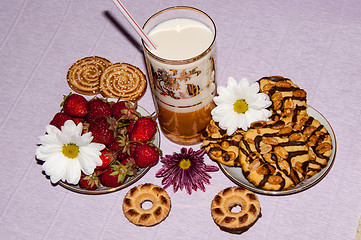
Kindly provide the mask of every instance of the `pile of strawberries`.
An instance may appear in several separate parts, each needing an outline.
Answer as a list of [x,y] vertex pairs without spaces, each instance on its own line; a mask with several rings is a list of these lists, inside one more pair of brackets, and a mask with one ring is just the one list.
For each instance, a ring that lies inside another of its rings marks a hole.
[[105,99],[95,97],[90,100],[86,100],[82,95],[74,94],[70,93],[68,96],[64,96],[64,100],[61,105],[63,109],[55,115],[50,123],[60,129],[67,120],[72,120],[77,124],[82,122],[83,126],[83,134],[87,132],[92,132],[93,142],[101,143],[107,146],[102,152],[100,157],[103,162],[101,166],[96,167],[94,173],[90,176],[82,173],[79,183],[79,187],[90,190],[94,190],[102,186],[109,187],[116,187],[121,185],[128,177],[136,175],[140,167],[142,168],[154,165],[158,163],[161,152],[153,143],[155,135],[157,131],[157,124],[154,118],[150,116],[142,116],[137,110],[137,104],[127,101],[110,102]]

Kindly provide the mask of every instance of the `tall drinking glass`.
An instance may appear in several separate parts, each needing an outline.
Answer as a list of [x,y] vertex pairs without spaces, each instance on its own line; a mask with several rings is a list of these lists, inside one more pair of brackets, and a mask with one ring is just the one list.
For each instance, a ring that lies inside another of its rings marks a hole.
[[215,59],[216,51],[215,46],[216,32],[216,28],[214,23],[208,15],[202,11],[191,7],[180,6],[165,9],[155,14],[148,19],[143,27],[144,31],[155,44],[158,49],[152,50],[143,42],[146,64],[154,101],[157,110],[160,127],[164,135],[173,142],[183,145],[190,145],[199,143],[201,140],[201,134],[211,119],[211,111],[215,106],[212,98],[216,95],[215,68]]

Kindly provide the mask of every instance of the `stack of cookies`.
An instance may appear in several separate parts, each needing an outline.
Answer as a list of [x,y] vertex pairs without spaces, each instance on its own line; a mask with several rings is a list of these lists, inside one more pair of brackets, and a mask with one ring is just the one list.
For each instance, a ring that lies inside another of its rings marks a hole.
[[205,149],[211,159],[228,166],[233,167],[241,167],[244,176],[253,184],[257,187],[266,190],[286,190],[291,188],[298,184],[305,179],[313,176],[326,166],[332,152],[332,143],[330,135],[324,126],[317,120],[307,114],[307,109],[306,92],[291,81],[290,79],[279,76],[270,76],[258,80],[260,87],[260,92],[266,93],[271,98],[272,104],[268,109],[273,113],[269,121],[260,121],[252,123],[250,128],[246,131],[238,130],[230,136],[223,130],[212,120],[203,134],[203,142],[201,147]]

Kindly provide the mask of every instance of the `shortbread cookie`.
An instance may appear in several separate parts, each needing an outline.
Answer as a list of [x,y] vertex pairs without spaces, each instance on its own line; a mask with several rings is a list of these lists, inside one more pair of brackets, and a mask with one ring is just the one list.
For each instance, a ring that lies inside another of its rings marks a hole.
[[244,131],[242,130],[238,130],[230,136],[227,135],[226,131],[220,129],[218,125],[212,120],[211,120],[206,129],[203,133],[202,136],[203,141],[201,146],[206,152],[211,159],[218,162],[228,166],[240,166],[239,153],[239,143],[243,137]]
[[259,188],[267,190],[284,190],[292,188],[304,179],[308,169],[309,162],[308,147],[305,138],[301,132],[291,127],[292,123],[288,124],[282,120],[272,121],[267,122],[263,121],[256,122],[252,124],[250,129],[245,133],[244,138],[240,144],[240,157],[243,174],[249,181]]
[[144,94],[146,90],[147,82],[146,78],[142,71],[138,68],[130,64],[124,63],[115,63],[107,68],[102,75],[100,79],[100,92],[104,97],[115,98],[120,98],[126,100],[132,101],[136,101],[140,99]]
[[[136,225],[143,226],[153,226],[161,222],[168,216],[171,206],[171,202],[169,197],[166,191],[162,188],[156,185],[146,183],[132,188],[125,196],[123,202],[123,211],[126,218],[132,223]],[[147,201],[152,202],[152,206],[148,209],[143,209],[142,204]]]
[[96,56],[92,56],[90,57],[86,57],[75,62],[69,69],[67,73],[67,81],[71,89],[78,93],[88,95],[94,95],[99,93],[99,81],[101,76],[104,71],[111,63],[110,61],[104,58]]
[[[235,187],[230,187],[223,190],[216,195],[213,200],[211,204],[211,212],[214,222],[219,226],[221,230],[226,231],[231,233],[240,234],[246,231],[255,224],[258,219],[262,216],[261,211],[261,207],[257,197],[254,193],[242,187],[239,186]],[[231,210],[234,208],[238,206],[242,208],[239,212]]]
[[305,90],[301,89],[289,79],[279,76],[273,76],[269,77],[265,77],[259,80],[258,81],[260,85],[260,92],[266,93],[271,98],[272,104],[269,109],[271,110],[273,114],[270,119],[277,120],[283,117],[298,115],[307,115],[307,102],[306,98],[307,94]]

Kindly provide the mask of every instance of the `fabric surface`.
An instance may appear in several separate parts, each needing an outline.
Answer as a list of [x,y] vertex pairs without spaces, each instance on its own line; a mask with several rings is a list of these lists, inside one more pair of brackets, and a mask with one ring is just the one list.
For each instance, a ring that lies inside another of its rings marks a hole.
[[[129,187],[113,193],[95,196],[75,193],[58,185],[53,186],[43,173],[35,158],[35,150],[39,141],[37,137],[45,133],[45,127],[57,111],[64,95],[72,91],[66,83],[66,72],[73,62],[86,56],[99,55],[113,62],[126,62],[137,66],[146,74],[146,69],[139,37],[111,1],[85,0],[42,1],[38,0],[2,0],[0,4],[0,134],[1,150],[0,187],[0,235],[5,239],[180,239],[347,239],[355,239],[361,211],[361,193],[360,189],[361,169],[361,133],[359,121],[361,117],[360,99],[361,43],[361,2],[357,0],[341,1],[282,0],[260,1],[178,0],[122,0],[137,21],[142,24],[154,13],[169,6],[188,5],[204,10],[212,17],[217,27],[217,68],[216,81],[219,86],[225,86],[227,77],[231,75],[238,79],[246,77],[251,83],[264,76],[279,75],[290,78],[308,93],[308,104],[322,113],[332,126],[337,139],[337,152],[334,164],[328,175],[314,187],[302,192],[286,196],[274,196],[258,195],[262,209],[262,217],[249,231],[237,236],[219,230],[211,218],[210,205],[213,198],[219,191],[235,184],[220,171],[211,174],[211,184],[206,186],[206,192],[198,191],[189,195],[184,191],[173,192],[171,188],[166,189],[171,198],[172,204],[171,212],[165,221],[154,227],[138,227],[128,222],[122,212],[121,204]],[[154,176],[161,167],[159,163],[135,184],[150,182],[161,186],[161,179]],[[178,153],[182,146],[171,143],[161,134],[161,148],[164,154]],[[139,104],[150,112],[155,111],[149,86]],[[206,164],[217,165],[206,156]],[[192,147],[198,150],[199,144]]]

